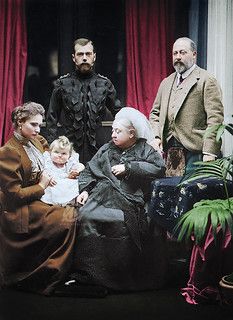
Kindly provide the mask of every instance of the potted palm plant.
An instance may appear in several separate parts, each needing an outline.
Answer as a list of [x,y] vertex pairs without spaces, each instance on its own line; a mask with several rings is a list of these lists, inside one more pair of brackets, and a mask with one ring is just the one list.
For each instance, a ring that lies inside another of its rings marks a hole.
[[[220,223],[224,231],[227,225],[233,233],[233,197],[230,197],[227,185],[229,178],[233,178],[233,154],[210,162],[197,162],[198,167],[190,174],[184,178],[180,184],[186,184],[192,181],[203,178],[214,177],[222,180],[225,192],[226,199],[204,200],[195,203],[192,209],[184,214],[179,220],[176,226],[175,230],[179,230],[178,237],[178,242],[184,239],[188,240],[192,234],[195,238],[196,244],[201,242],[205,234],[209,219],[212,226],[214,235]],[[220,140],[225,130],[226,130],[233,136],[233,124],[222,124],[213,126],[207,130],[206,135],[208,135],[214,131],[216,132],[216,138],[218,142]]]
[[[187,212],[179,218],[175,228],[178,241],[188,241],[192,240],[194,242],[190,264],[190,276],[187,288],[184,288],[183,294],[188,302],[193,303],[204,300],[208,300],[210,296],[214,296],[214,300],[218,300],[221,293],[218,288],[219,277],[221,278],[223,274],[222,263],[221,259],[223,250],[225,245],[229,247],[233,236],[233,198],[229,191],[228,185],[233,176],[233,154],[210,162],[197,162],[198,166],[190,175],[185,177],[181,183],[181,185],[201,179],[214,177],[222,180],[225,193],[225,199],[206,199],[195,203],[192,209]],[[207,130],[206,135],[215,132],[217,140],[220,140],[226,129],[233,136],[233,124],[223,124],[211,127]],[[220,286],[233,289],[233,273],[224,276],[220,282]],[[233,265],[231,265],[231,271],[233,271]],[[221,242],[221,249],[218,242]]]

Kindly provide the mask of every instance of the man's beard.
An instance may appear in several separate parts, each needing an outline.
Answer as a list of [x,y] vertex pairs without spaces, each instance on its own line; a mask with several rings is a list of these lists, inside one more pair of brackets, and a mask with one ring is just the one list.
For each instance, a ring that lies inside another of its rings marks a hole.
[[78,66],[78,70],[82,73],[88,73],[92,71],[93,68],[94,67],[87,63],[83,63]]
[[187,69],[185,65],[181,62],[176,62],[174,65],[174,70],[175,68],[176,72],[180,73],[180,74],[186,71]]

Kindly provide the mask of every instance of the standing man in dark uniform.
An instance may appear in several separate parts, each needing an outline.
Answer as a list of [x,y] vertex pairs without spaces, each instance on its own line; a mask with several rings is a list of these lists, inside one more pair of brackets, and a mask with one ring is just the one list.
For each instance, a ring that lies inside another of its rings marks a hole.
[[47,138],[50,143],[60,135],[66,135],[74,145],[74,150],[80,154],[80,162],[86,164],[96,152],[100,146],[98,142],[97,134],[102,122],[110,112],[113,117],[121,108],[121,104],[116,95],[116,91],[110,80],[105,77],[95,73],[93,68],[96,59],[96,55],[92,41],[83,37],[74,41],[74,52],[72,55],[72,59],[75,64],[76,69],[74,72],[61,77],[57,81],[51,97],[47,117]]

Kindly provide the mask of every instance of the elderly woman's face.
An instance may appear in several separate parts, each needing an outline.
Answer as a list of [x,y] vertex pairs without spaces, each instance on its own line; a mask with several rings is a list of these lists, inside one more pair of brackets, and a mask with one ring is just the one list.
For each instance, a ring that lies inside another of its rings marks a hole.
[[131,146],[135,143],[135,137],[131,129],[126,128],[120,124],[118,122],[114,121],[112,127],[112,140],[114,144],[123,149],[129,148]]
[[24,122],[19,122],[18,131],[22,136],[28,139],[35,138],[40,132],[40,128],[43,121],[43,119],[42,115],[38,114],[38,115],[33,116],[28,119]]

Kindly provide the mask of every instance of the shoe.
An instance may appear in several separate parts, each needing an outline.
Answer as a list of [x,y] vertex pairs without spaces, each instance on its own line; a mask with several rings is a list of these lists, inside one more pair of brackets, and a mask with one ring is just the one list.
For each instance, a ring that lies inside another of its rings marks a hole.
[[71,280],[59,286],[54,290],[53,295],[63,297],[75,297],[96,298],[103,298],[107,296],[108,292],[108,291],[105,287],[99,286],[89,285],[85,285],[77,283],[75,280]]
[[220,287],[221,287],[221,291],[224,298],[224,303],[232,305],[233,303],[233,290],[232,273],[231,275],[227,275],[223,277],[222,278],[219,283]]
[[223,277],[222,278],[220,281],[220,285],[222,286],[226,286],[232,288],[233,290],[233,278],[232,274],[228,275],[227,275]]

